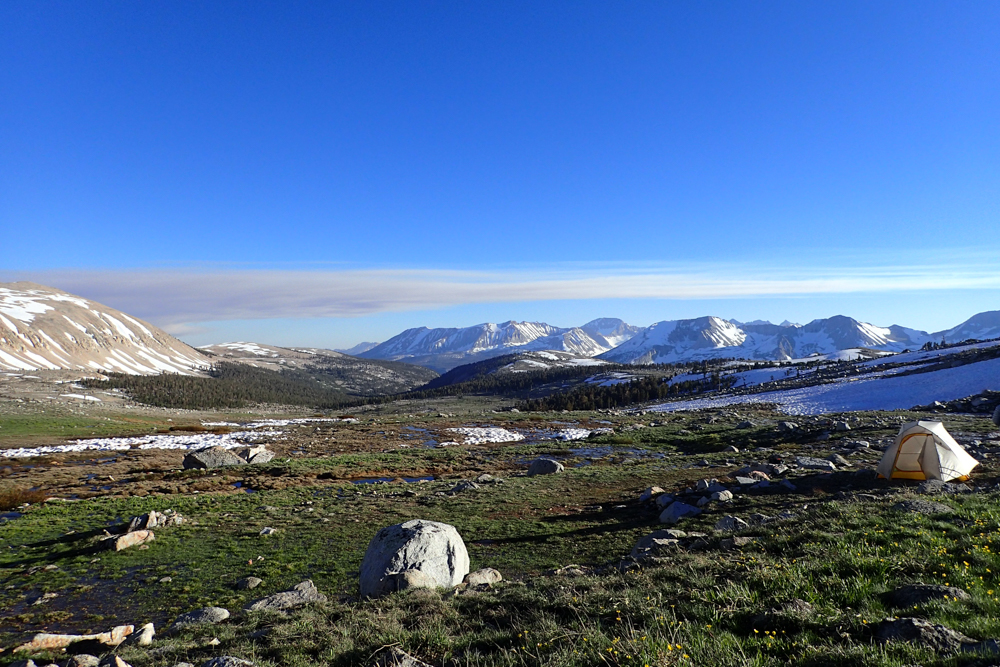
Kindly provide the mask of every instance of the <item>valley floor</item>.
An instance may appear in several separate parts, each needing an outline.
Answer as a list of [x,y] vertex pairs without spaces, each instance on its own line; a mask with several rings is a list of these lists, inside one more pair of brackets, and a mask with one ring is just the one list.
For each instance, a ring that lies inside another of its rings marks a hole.
[[[371,665],[385,647],[396,646],[432,665],[833,665],[985,664],[968,643],[879,642],[887,616],[926,619],[978,641],[1000,638],[1000,558],[993,552],[1000,537],[999,435],[990,420],[978,415],[867,412],[799,418],[793,431],[777,425],[789,417],[761,404],[672,413],[516,413],[494,400],[470,397],[389,405],[345,415],[201,413],[7,401],[0,405],[0,450],[67,444],[85,435],[188,437],[224,428],[238,434],[249,421],[280,418],[262,429],[277,457],[267,464],[210,470],[182,470],[183,450],[134,448],[0,459],[0,498],[9,504],[0,523],[0,642],[0,665],[28,656],[9,651],[41,632],[99,632],[117,625],[154,623],[158,633],[151,647],[122,647],[119,655],[135,667],[201,663],[216,655],[235,655],[259,665]],[[494,567],[504,575],[499,585],[449,592],[408,591],[377,600],[358,600],[358,571],[367,543],[380,528],[415,517],[456,525],[469,550],[473,568]],[[928,514],[899,503],[922,498],[915,484],[875,480],[872,470],[902,421],[937,417],[982,461],[969,484],[973,492],[934,496],[942,506]],[[659,507],[638,497],[650,485],[679,494],[711,478],[735,491],[731,502],[712,502],[675,526],[690,535],[662,549],[630,556],[638,540],[660,528]],[[157,529],[154,541],[119,552],[95,551],[96,540],[150,510],[179,512],[184,523]],[[285,614],[241,611],[248,603],[309,579],[329,599]],[[892,591],[911,583],[944,584],[968,592],[966,599],[936,598],[901,607]],[[164,631],[181,613],[208,606],[224,607],[233,614],[225,623],[191,627],[169,636]],[[740,485],[737,470],[769,461],[790,465],[765,485]],[[567,467],[559,474],[526,478],[527,463],[541,455],[555,457]],[[489,443],[453,428],[498,428],[524,439]],[[735,535],[713,529],[727,515],[749,522]],[[824,459],[843,456],[829,471],[810,468],[805,456]],[[64,653],[37,651],[35,662],[66,661]],[[235,586],[248,575],[264,581],[252,591]]]

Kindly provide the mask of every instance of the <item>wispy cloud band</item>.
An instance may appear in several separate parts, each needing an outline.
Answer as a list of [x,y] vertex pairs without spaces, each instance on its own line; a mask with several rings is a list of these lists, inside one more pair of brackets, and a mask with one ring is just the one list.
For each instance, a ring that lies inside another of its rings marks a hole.
[[31,280],[72,292],[134,314],[171,329],[195,322],[281,318],[321,318],[354,317],[382,312],[429,309],[467,304],[596,299],[711,299],[963,289],[1000,289],[1000,272],[987,264],[966,263],[838,269],[744,266],[637,269],[612,268],[478,272],[429,270],[133,270],[125,271],[69,270],[23,273],[6,279]]

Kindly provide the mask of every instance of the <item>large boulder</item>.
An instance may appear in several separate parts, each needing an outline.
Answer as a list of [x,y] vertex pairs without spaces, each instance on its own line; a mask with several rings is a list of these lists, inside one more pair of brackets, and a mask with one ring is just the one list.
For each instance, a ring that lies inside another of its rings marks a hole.
[[234,453],[220,446],[213,446],[189,453],[183,460],[183,469],[210,469],[229,466],[240,465],[246,465],[247,461]]
[[563,464],[553,459],[547,458],[540,458],[535,460],[531,463],[527,472],[527,476],[531,476],[552,474],[562,472],[564,468]]
[[[370,542],[362,562],[360,577],[360,592],[363,597],[376,597],[408,587],[418,587],[418,582],[427,582],[425,587],[440,587],[451,588],[460,584],[469,572],[469,556],[464,542],[456,529],[452,525],[426,520],[413,520],[381,529]],[[416,575],[412,571],[419,571],[422,575]]]

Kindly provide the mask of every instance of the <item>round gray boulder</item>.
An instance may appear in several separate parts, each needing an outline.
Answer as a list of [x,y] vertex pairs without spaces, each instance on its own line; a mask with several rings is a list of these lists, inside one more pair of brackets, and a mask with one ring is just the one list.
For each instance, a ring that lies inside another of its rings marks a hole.
[[555,460],[547,458],[539,458],[531,462],[526,476],[544,475],[558,473],[564,470],[563,464]]
[[360,592],[363,597],[378,597],[401,589],[421,587],[440,587],[451,588],[460,584],[469,572],[470,561],[464,542],[456,529],[451,525],[427,520],[413,520],[381,529],[370,542],[361,565],[360,578]]

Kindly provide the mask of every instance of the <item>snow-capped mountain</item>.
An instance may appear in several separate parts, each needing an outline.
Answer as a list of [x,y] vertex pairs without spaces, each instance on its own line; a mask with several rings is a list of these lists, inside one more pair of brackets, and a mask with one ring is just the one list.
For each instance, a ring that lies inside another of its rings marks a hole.
[[1000,337],[1000,311],[986,311],[973,316],[961,324],[951,329],[933,334],[932,338],[936,341],[944,340],[949,343],[955,343],[970,339],[986,340]]
[[560,328],[543,323],[510,321],[499,324],[486,323],[464,328],[447,328],[429,329],[425,327],[409,329],[360,355],[364,358],[401,360],[430,367],[436,370],[445,370],[470,362],[519,351],[557,350],[585,357],[594,357],[613,348],[613,343],[624,338],[632,327],[619,320],[607,319],[588,323],[593,335],[582,327]]
[[112,371],[132,374],[191,373],[210,364],[207,356],[152,325],[109,307],[56,289],[28,282],[0,283],[0,368],[8,371],[65,369],[69,370]]
[[618,346],[630,339],[643,328],[632,326],[617,318],[598,318],[578,328],[585,332],[596,341],[610,349]]
[[766,360],[782,360],[837,353],[844,350],[866,348],[894,352],[921,346],[931,338],[927,333],[898,326],[883,328],[842,316],[815,320],[803,326],[773,324],[759,321],[743,325],[710,316],[696,319],[658,322],[641,331],[627,342],[599,356],[603,359],[620,363],[670,363],[709,358],[735,357]]

